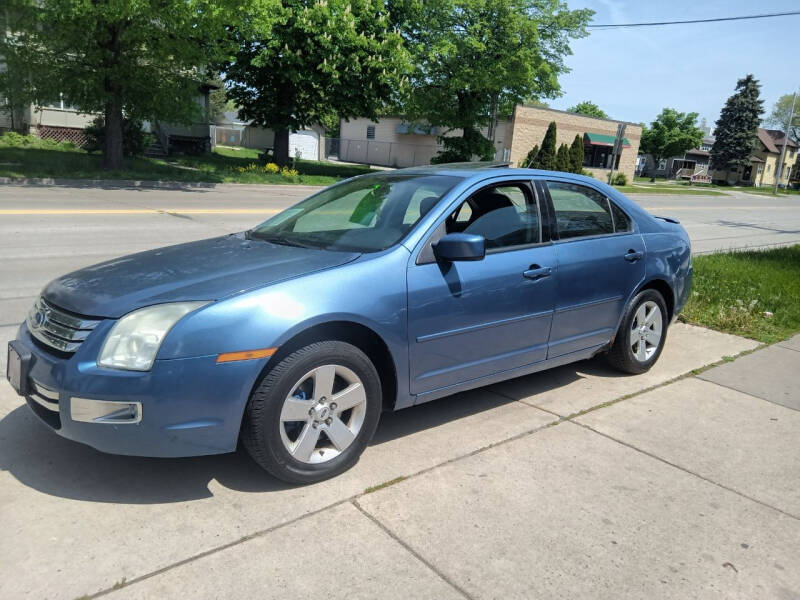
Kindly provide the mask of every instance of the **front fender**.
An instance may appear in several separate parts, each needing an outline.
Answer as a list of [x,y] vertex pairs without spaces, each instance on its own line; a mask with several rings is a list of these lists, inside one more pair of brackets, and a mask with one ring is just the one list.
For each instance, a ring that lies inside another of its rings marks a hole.
[[[400,246],[383,253],[370,254],[343,266],[294,279],[242,294],[212,304],[182,319],[166,337],[158,356],[160,360],[212,355],[240,351],[278,347],[305,330],[320,324],[331,322],[353,322],[370,329],[383,339],[393,359],[398,381],[398,400],[408,393],[407,319],[406,269],[410,254],[405,247]],[[268,359],[260,359],[265,366]]]

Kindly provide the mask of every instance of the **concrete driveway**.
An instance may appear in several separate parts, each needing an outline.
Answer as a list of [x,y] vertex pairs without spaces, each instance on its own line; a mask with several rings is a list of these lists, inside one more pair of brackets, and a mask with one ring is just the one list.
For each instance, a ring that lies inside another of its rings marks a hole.
[[192,459],[146,459],[105,455],[58,437],[39,423],[2,380],[0,394],[0,598],[165,597],[496,598],[800,598],[800,462],[800,413],[787,404],[800,402],[797,374],[786,370],[800,358],[800,340],[759,351],[692,377],[691,370],[756,347],[755,342],[685,325],[673,326],[663,357],[649,374],[623,378],[594,360],[486,388],[384,416],[375,439],[355,468],[334,480],[295,489],[267,477],[244,453]]

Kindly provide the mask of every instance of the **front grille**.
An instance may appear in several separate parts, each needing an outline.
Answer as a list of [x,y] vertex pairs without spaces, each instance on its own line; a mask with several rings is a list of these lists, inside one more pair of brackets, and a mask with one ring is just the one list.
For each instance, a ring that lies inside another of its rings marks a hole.
[[27,317],[26,322],[29,331],[34,338],[45,345],[58,351],[71,354],[76,351],[100,321],[67,312],[57,307],[40,297],[36,302]]

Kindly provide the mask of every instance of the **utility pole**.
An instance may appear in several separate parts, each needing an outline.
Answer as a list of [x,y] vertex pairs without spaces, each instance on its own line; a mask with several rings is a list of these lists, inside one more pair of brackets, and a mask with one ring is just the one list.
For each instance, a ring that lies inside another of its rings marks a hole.
[[613,176],[615,168],[616,157],[621,153],[624,141],[624,134],[627,126],[623,123],[618,124],[617,132],[611,155],[611,160],[608,184],[613,186]]
[[779,157],[779,162],[776,171],[776,177],[773,188],[773,194],[777,194],[778,185],[782,176],[783,167],[788,139],[789,133],[793,119],[797,93],[794,91],[789,119],[788,120],[784,132],[784,138],[782,148]]

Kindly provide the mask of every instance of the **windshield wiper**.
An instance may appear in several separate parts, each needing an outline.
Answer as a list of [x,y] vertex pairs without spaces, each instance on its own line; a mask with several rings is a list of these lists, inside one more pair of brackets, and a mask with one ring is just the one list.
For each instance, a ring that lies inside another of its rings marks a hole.
[[256,239],[280,245],[284,245],[310,249],[319,249],[319,247],[282,236],[276,235],[264,234],[250,229],[246,234],[247,239]]

